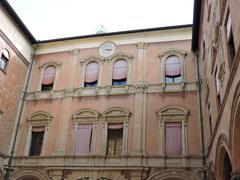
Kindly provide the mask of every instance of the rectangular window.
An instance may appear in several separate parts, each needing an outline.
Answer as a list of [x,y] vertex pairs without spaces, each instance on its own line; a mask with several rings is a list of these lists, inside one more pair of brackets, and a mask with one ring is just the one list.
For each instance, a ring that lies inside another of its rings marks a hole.
[[166,155],[181,155],[182,153],[182,148],[181,131],[181,123],[166,123],[165,126],[165,151]]
[[226,25],[227,37],[228,44],[229,58],[229,63],[231,66],[235,57],[236,52],[235,49],[234,44],[234,40],[232,28],[232,23],[230,13],[229,11],[228,14],[226,23],[225,27]]
[[121,155],[122,153],[123,136],[123,124],[109,124],[108,127],[108,133],[107,150],[107,155]]
[[91,146],[92,134],[92,125],[78,125],[77,133],[76,138],[76,155],[86,155],[90,153]]
[[44,133],[45,127],[33,127],[32,129],[32,133],[31,144],[30,151],[29,155],[32,156],[39,156],[41,153],[43,143]]

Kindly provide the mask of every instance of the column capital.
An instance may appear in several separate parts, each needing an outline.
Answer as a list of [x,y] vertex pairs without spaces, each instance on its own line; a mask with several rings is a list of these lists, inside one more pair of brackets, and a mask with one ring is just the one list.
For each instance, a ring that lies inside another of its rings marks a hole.
[[148,44],[147,42],[141,42],[137,43],[137,48],[140,49],[146,49],[146,48]]

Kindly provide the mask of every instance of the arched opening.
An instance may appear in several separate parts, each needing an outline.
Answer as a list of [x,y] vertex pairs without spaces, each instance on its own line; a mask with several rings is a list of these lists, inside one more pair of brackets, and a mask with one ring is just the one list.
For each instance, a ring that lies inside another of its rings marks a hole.
[[226,180],[231,180],[231,176],[232,168],[230,160],[228,155],[226,152],[224,159],[223,175],[223,179]]
[[217,163],[217,178],[215,179],[222,180],[231,180],[232,167],[230,159],[228,153],[224,147],[223,146],[220,150],[219,157]]
[[239,102],[235,112],[236,112],[235,114],[233,128],[232,134],[233,132],[232,147],[233,163],[234,169],[239,169],[240,167],[240,137],[239,139],[240,135],[240,100],[239,98]]

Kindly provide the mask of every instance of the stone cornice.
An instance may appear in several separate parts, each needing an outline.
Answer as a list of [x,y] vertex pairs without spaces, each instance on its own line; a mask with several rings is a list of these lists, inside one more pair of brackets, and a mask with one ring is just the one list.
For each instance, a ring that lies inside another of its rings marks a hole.
[[198,91],[197,84],[194,82],[189,82],[185,84],[185,88],[183,89],[181,83],[171,84],[167,84],[169,85],[165,86],[164,83],[158,84],[140,84],[121,86],[102,86],[91,88],[86,88],[82,87],[76,88],[71,88],[59,90],[51,91],[41,91],[29,92],[28,91],[26,100],[34,100],[55,99],[59,99],[69,97],[75,97],[79,98],[90,97],[98,96],[119,95],[128,95],[138,93],[146,93],[150,94],[155,93],[181,93],[194,92]]

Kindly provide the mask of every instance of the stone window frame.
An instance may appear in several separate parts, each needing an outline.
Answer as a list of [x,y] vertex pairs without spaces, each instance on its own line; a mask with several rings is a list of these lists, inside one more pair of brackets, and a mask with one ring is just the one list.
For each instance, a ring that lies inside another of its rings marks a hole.
[[[80,76],[82,77],[80,80],[80,87],[85,88],[95,88],[101,86],[102,75],[103,71],[103,66],[104,58],[99,56],[89,56],[80,60],[81,67],[81,71],[79,72],[81,72]],[[89,63],[91,63],[92,62],[97,62],[99,64],[99,68],[98,79],[97,86],[95,87],[84,87],[85,80],[86,68]]]
[[103,136],[102,151],[103,155],[109,156],[111,155],[107,155],[107,146],[108,128],[108,124],[121,123],[123,123],[123,135],[122,152],[121,156],[127,155],[128,149],[128,125],[130,118],[131,114],[127,109],[120,107],[113,107],[111,108],[110,108],[105,111],[104,112],[102,116],[103,118]]
[[159,136],[158,134],[159,140],[159,155],[165,155],[166,157],[165,146],[165,124],[168,123],[174,122],[181,123],[181,130],[182,150],[182,154],[180,155],[173,155],[176,156],[187,156],[188,154],[188,130],[187,126],[189,111],[186,109],[180,106],[167,106],[163,108],[157,113],[159,124],[159,129],[158,127]]
[[43,142],[40,157],[42,154],[43,156],[45,152],[46,142],[47,144],[48,133],[50,122],[51,122],[53,118],[49,113],[41,111],[37,111],[39,112],[32,113],[27,119],[28,123],[27,134],[27,140],[25,148],[25,150],[24,154],[27,156],[29,156],[30,149],[31,147],[32,129],[34,127],[43,126],[45,127],[44,134]]
[[166,83],[165,78],[165,71],[166,61],[170,56],[174,56],[178,57],[181,62],[181,72],[182,82],[181,80],[180,84],[183,84],[186,82],[185,64],[187,52],[188,51],[172,48],[169,49],[160,53],[159,56],[161,65],[160,68],[161,76],[161,80],[160,78],[161,84],[162,82],[164,86],[171,84],[178,84],[180,83]]
[[58,79],[59,73],[59,68],[61,67],[62,63],[55,61],[48,61],[44,63],[40,66],[39,65],[40,75],[39,79],[38,83],[39,82],[38,86],[37,91],[41,91],[42,83],[43,76],[46,68],[50,66],[54,66],[56,68],[56,72],[54,81],[52,90],[51,91],[55,90],[56,88],[56,84]]
[[72,153],[75,155],[76,154],[75,149],[76,151],[76,141],[78,125],[80,124],[85,125],[92,125],[92,133],[90,149],[89,155],[94,155],[96,152],[96,140],[97,126],[99,121],[100,113],[92,109],[86,108],[84,109],[78,110],[77,112],[73,114],[73,120],[74,132],[73,139],[72,141],[74,146],[73,147]]
[[[133,55],[130,55],[126,53],[120,52],[116,53],[115,53],[111,56],[106,59],[111,63],[109,63],[108,84],[109,86],[113,87],[112,82],[113,70],[113,66],[116,61],[121,59],[126,61],[127,63],[127,76],[126,85],[123,86],[127,86],[127,85],[131,84],[132,80],[131,74],[132,70],[130,69],[132,69],[132,65]],[[114,87],[116,87],[115,85]]]
[[[6,61],[6,63],[4,68],[3,70],[0,66],[0,70],[4,73],[6,73],[9,63],[9,62],[11,58],[11,54],[8,48],[2,48],[0,55],[0,61],[4,61],[2,58],[3,56]],[[5,50],[8,55],[8,57],[5,56],[3,52]]]

